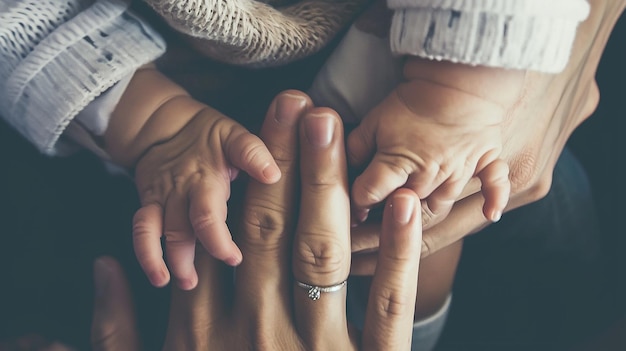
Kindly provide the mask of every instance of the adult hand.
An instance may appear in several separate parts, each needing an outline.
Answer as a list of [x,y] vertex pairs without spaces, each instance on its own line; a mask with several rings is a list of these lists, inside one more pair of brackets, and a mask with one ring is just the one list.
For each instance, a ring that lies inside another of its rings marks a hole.
[[95,294],[91,337],[93,351],[106,351],[110,350],[123,351],[135,351],[140,349],[138,335],[135,325],[135,320],[130,289],[120,264],[114,259],[110,257],[99,257],[94,264],[94,272]]
[[[280,167],[283,178],[273,186],[251,181],[247,193],[241,220],[242,226],[235,237],[245,257],[233,280],[232,270],[199,249],[196,254],[196,268],[199,274],[198,287],[188,292],[174,287],[165,350],[184,350],[206,349],[225,350],[269,349],[274,350],[402,350],[410,348],[420,252],[421,222],[417,196],[411,190],[401,189],[391,195],[384,210],[377,270],[372,284],[364,329],[362,335],[348,324],[346,316],[346,288],[342,287],[333,292],[322,292],[318,300],[311,299],[307,290],[298,285],[297,281],[316,286],[330,286],[346,281],[350,267],[350,212],[342,125],[337,115],[328,109],[310,109],[311,103],[302,93],[291,91],[279,95],[270,109],[260,134]],[[100,350],[123,350],[138,345],[133,333],[124,333],[132,319],[124,305],[108,306],[107,300],[99,299],[110,312],[100,312],[94,320],[94,340],[99,342]],[[115,289],[106,289],[110,293],[117,292],[121,301],[129,301],[128,296]],[[118,347],[117,341],[127,342],[127,348]],[[127,314],[121,318],[122,307]]]
[[[509,115],[502,131],[505,142],[502,157],[510,165],[511,195],[506,212],[543,198],[549,192],[552,182],[552,175],[557,161],[567,141],[575,129],[579,125],[593,113],[599,101],[599,93],[595,78],[595,73],[601,56],[612,29],[626,5],[626,1],[616,1],[590,0],[591,12],[589,18],[579,27],[569,63],[563,72],[555,75],[527,72],[519,99],[509,108]],[[480,182],[475,178],[466,188],[446,218],[434,216],[423,200],[422,218],[424,226],[422,249],[422,257],[426,257],[460,240],[467,235],[477,232],[489,224],[481,212],[484,200],[479,192]],[[378,245],[380,222],[372,221],[353,229],[353,274],[371,275],[376,264],[374,251]]]

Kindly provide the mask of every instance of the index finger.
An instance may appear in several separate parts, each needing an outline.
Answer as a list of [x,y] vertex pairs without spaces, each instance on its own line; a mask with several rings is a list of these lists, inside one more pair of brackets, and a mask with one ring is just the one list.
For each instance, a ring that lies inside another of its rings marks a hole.
[[259,135],[276,161],[282,175],[279,181],[274,184],[264,184],[251,179],[246,194],[242,219],[242,228],[237,233],[236,239],[243,255],[243,262],[238,268],[236,276],[237,282],[237,297],[243,300],[275,299],[277,294],[288,293],[290,235],[286,235],[293,227],[295,212],[296,175],[298,150],[298,119],[312,104],[305,94],[295,91],[286,91],[277,96],[270,108]]
[[399,189],[390,196],[385,207],[383,217],[383,225],[380,242],[378,261],[371,287],[363,333],[363,349],[380,350],[409,350],[411,346],[413,320],[417,291],[417,285],[421,246],[421,212],[417,195],[410,189]]

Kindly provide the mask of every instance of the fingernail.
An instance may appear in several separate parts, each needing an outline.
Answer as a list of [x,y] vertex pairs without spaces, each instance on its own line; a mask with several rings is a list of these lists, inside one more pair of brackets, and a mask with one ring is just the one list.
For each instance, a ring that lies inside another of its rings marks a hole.
[[185,291],[193,289],[195,283],[193,279],[177,279],[177,285],[181,290],[185,290]]
[[276,165],[270,164],[264,168],[262,172],[264,177],[269,181],[273,183],[279,180],[281,176],[281,173],[279,169]]
[[228,172],[229,170],[229,177],[231,182],[235,180],[238,177],[239,171],[238,169],[233,167],[229,167]]
[[493,223],[497,222],[501,219],[502,215],[502,212],[500,211],[496,211],[492,213],[491,219]]
[[96,296],[100,297],[105,295],[108,289],[109,284],[110,280],[110,268],[104,259],[98,258],[94,264],[94,282],[95,286]]
[[366,221],[369,215],[369,209],[362,209],[364,210],[360,210],[357,218],[360,223],[362,223]]
[[306,117],[305,122],[305,134],[310,144],[317,146],[325,146],[329,145],[332,140],[334,131],[334,122],[333,118],[327,115],[310,115]]
[[149,272],[147,272],[148,279],[153,286],[158,287],[162,287],[166,286],[169,282],[170,279],[169,272],[165,267],[160,268],[162,269],[153,270]]
[[242,257],[235,255],[236,256],[232,256],[224,260],[225,263],[233,267],[238,266],[242,261]]
[[407,224],[410,220],[412,216],[415,206],[415,201],[413,197],[405,195],[395,195],[392,200],[392,204],[391,205],[393,217],[396,221],[402,224]]
[[283,93],[278,97],[276,102],[275,119],[277,122],[286,126],[293,126],[297,120],[300,112],[306,104],[306,99],[302,96]]

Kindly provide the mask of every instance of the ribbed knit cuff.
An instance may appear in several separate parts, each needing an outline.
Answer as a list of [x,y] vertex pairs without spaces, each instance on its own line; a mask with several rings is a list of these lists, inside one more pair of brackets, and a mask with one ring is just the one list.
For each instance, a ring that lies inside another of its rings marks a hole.
[[39,44],[16,68],[10,77],[7,86],[12,87],[5,97],[10,109],[9,118],[14,126],[44,153],[54,154],[57,140],[71,120],[96,97],[143,64],[153,61],[165,51],[165,43],[159,35],[141,22],[138,18],[126,12],[128,5],[125,1],[99,1],[64,24],[43,40]]
[[575,37],[578,24],[588,16],[589,6],[585,0],[518,0],[514,1],[490,0],[388,0],[389,7],[394,10],[390,38],[392,51],[397,55],[413,55],[436,60],[445,60],[474,65],[481,65],[514,69],[527,69],[551,73],[561,72],[567,64]]

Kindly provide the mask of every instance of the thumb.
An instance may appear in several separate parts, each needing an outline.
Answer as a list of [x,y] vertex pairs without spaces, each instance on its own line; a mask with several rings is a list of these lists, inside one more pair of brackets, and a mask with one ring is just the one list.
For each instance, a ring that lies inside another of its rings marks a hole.
[[136,328],[131,295],[127,280],[121,267],[115,259],[106,256],[96,259],[94,265],[94,272],[95,294],[91,335],[92,349],[96,351],[136,351],[140,349]]

